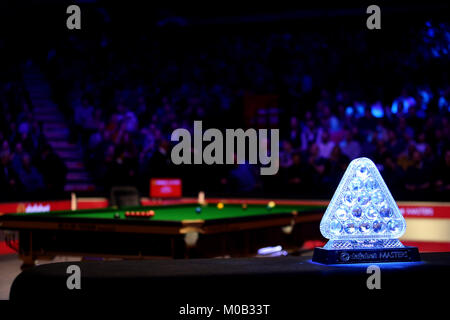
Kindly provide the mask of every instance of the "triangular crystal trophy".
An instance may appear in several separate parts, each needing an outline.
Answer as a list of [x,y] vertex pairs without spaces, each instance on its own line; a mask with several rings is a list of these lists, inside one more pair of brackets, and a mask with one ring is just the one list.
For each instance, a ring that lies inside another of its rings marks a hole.
[[405,246],[397,239],[403,235],[406,229],[406,222],[391,194],[374,163],[369,158],[359,158],[352,161],[349,165],[320,223],[320,230],[323,236],[330,241],[322,248],[316,248],[314,252],[313,261],[328,264],[407,261],[419,261],[420,257],[417,248]]

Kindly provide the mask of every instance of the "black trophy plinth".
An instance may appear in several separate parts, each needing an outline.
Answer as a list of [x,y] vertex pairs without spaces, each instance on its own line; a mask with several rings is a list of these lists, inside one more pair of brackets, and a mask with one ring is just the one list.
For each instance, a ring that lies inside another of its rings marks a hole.
[[324,264],[344,264],[365,263],[398,262],[412,262],[421,260],[419,252],[416,247],[405,246],[400,248],[373,248],[351,249],[333,249],[315,248],[312,261]]

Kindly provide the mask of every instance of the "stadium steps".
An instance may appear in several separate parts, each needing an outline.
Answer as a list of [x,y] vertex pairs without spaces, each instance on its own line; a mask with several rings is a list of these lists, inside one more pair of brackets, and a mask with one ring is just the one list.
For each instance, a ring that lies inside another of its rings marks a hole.
[[78,150],[67,150],[56,148],[55,151],[61,159],[62,158],[64,161],[69,160],[82,161],[83,157],[82,158],[82,153]]
[[[28,91],[30,94],[30,96],[37,100],[42,100],[48,99],[46,98],[50,96],[51,93],[49,88],[44,87],[38,87],[38,89]],[[34,86],[35,84],[27,82],[25,82],[25,85],[28,86]]]
[[45,127],[44,125],[43,131],[46,136],[60,137],[60,138],[64,137],[65,140],[69,135],[69,129],[61,124],[59,128],[53,128]]
[[68,134],[67,134],[63,132],[57,132],[53,131],[49,132],[50,131],[45,131],[44,134],[46,137],[48,141],[64,141],[68,140]]
[[57,110],[57,106],[54,103],[50,102],[46,99],[38,98],[34,98],[33,102],[34,110],[38,113],[50,113],[55,111],[55,107]]
[[38,114],[46,114],[50,113],[55,112],[55,108],[54,106],[50,106],[43,102],[41,104],[41,102],[39,103],[33,102],[34,108],[34,112]]
[[43,124],[44,131],[45,130],[63,129],[67,129],[68,131],[68,126],[64,123],[58,122],[54,122],[52,123],[47,123]]
[[68,180],[74,182],[89,182],[90,180],[90,176],[85,172],[69,172],[66,177],[67,177]]
[[24,82],[30,95],[31,100],[34,106],[33,110],[35,119],[42,122],[43,134],[56,153],[64,162],[68,170],[66,177],[65,191],[71,192],[84,191],[94,191],[95,189],[92,179],[83,162],[83,150],[76,144],[70,143],[69,138],[70,134],[69,125],[55,103],[51,99],[51,88],[42,74],[32,67],[24,71]]
[[65,163],[67,167],[70,172],[81,171],[85,171],[86,169],[83,162],[81,161],[69,161],[69,160],[65,162]]
[[47,113],[35,113],[35,119],[44,123],[51,123],[60,122],[58,123],[64,122],[64,119],[62,115],[61,114]]
[[91,183],[67,183],[64,188],[65,191],[68,192],[82,192],[95,191],[95,186]]
[[53,149],[66,150],[72,150],[76,149],[77,146],[64,140],[51,140],[53,141],[49,141],[49,143],[52,147]]

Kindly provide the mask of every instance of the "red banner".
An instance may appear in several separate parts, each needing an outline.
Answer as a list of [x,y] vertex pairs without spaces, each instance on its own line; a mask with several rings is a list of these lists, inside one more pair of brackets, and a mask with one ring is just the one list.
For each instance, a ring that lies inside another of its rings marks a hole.
[[22,202],[0,203],[0,213],[22,213],[43,212],[55,211],[66,210],[71,210],[71,200],[57,200],[55,201],[40,201]]
[[182,194],[182,184],[181,179],[171,179],[153,178],[150,182],[150,198],[180,198]]
[[406,218],[425,218],[423,217],[432,218],[450,218],[450,203],[431,203],[429,204],[425,202],[423,203],[398,203],[399,208],[402,214]]

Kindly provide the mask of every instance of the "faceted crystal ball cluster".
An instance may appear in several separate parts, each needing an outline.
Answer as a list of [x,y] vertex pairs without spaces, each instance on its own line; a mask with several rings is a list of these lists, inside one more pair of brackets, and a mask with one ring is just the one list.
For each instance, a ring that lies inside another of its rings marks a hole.
[[372,161],[366,158],[358,158],[351,162],[336,192],[331,201],[321,222],[321,232],[326,238],[334,240],[354,240],[377,239],[392,239],[400,237],[404,232],[406,228],[406,223],[375,165]]

